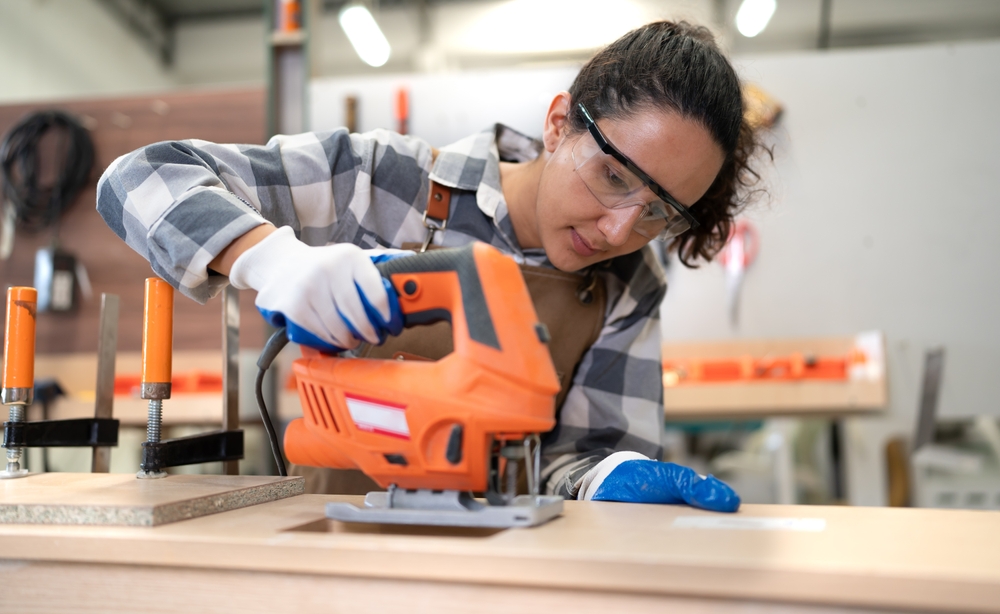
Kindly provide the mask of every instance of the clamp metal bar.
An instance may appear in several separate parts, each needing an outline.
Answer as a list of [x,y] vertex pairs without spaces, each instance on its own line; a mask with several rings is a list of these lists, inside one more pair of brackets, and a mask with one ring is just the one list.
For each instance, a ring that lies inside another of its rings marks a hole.
[[[239,299],[239,291],[230,284],[226,286],[222,294],[222,318],[223,334],[222,347],[224,364],[223,369],[223,406],[222,427],[223,431],[235,431],[239,429],[239,330],[240,322]],[[226,460],[223,465],[224,473],[228,475],[239,475],[239,460]]]
[[[120,301],[118,295],[105,293],[101,296],[101,306],[98,339],[95,414],[95,419],[111,419],[113,414],[115,369],[117,346],[119,310]],[[108,473],[110,466],[110,448],[106,446],[95,446],[92,455],[92,473]]]

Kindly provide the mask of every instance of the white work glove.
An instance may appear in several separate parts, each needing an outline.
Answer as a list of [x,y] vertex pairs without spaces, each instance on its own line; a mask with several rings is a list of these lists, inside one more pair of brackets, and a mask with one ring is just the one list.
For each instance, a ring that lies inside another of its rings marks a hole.
[[256,306],[271,326],[287,326],[287,336],[291,341],[327,352],[336,353],[357,347],[362,341],[377,344],[385,340],[386,334],[398,335],[402,329],[402,315],[396,293],[389,281],[381,276],[373,263],[407,253],[396,250],[364,250],[352,244],[338,244],[316,247],[306,245],[296,238],[291,227],[282,227],[239,256],[230,272],[230,282],[235,288],[257,290]]
[[736,512],[740,505],[740,497],[730,486],[713,476],[702,477],[690,468],[671,463],[652,460],[640,453],[624,451],[613,453],[588,471],[582,478],[577,499],[584,500],[671,504],[681,503],[708,510],[720,512]]

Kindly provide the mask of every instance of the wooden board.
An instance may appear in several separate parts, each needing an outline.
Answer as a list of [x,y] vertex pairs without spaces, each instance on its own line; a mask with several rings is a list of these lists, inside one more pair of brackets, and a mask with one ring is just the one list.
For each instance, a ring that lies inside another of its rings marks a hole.
[[[176,426],[220,426],[222,422],[222,392],[207,394],[173,394],[171,398],[164,401],[162,423],[165,427]],[[120,420],[122,426],[145,427],[148,420],[148,401],[127,397],[115,396],[113,418]],[[94,416],[94,401],[83,398],[74,397],[69,399],[64,398],[54,402],[48,416],[52,420],[90,417]],[[260,418],[241,417],[241,424],[255,423],[260,424]],[[28,419],[35,420],[41,419],[39,410],[32,410]]]
[[241,508],[304,493],[304,479],[298,477],[187,475],[172,475],[159,479],[137,479],[134,475],[114,474],[44,473],[17,479],[0,480],[0,523],[21,524],[155,526]]
[[[664,391],[664,407],[667,420],[749,419],[773,416],[840,416],[871,413],[885,408],[889,402],[884,363],[881,370],[884,375],[878,379],[837,382],[803,380],[795,382],[734,382],[665,386]],[[726,358],[747,355],[756,357],[789,355],[796,352],[821,356],[844,356],[853,348],[854,336],[794,339],[757,339],[663,344],[661,352],[664,360],[690,358]]]
[[[56,379],[67,395],[52,402],[47,418],[52,420],[93,417],[97,364],[96,353],[70,353],[66,354],[40,354],[35,357],[35,380]],[[164,401],[163,422],[164,426],[183,425],[222,425],[222,391],[205,393],[174,393],[170,399]],[[199,371],[222,375],[222,356],[220,350],[190,351],[173,352],[173,374]],[[114,400],[114,418],[119,419],[123,426],[146,426],[148,414],[148,401],[125,395],[115,395]],[[119,352],[116,356],[116,375],[135,375],[141,373],[141,352]],[[29,420],[42,420],[40,404],[36,404],[29,412]],[[243,422],[259,422],[259,418],[244,418]]]
[[[331,586],[324,579],[354,580],[355,596],[366,585],[405,600],[475,594],[475,590],[460,591],[461,587],[499,587],[519,596],[536,589],[558,590],[567,599],[620,594],[929,611],[1000,612],[1000,514],[988,511],[747,505],[734,515],[712,514],[687,507],[567,501],[564,516],[537,528],[471,532],[440,528],[418,530],[341,524],[324,520],[324,503],[335,499],[360,503],[360,497],[304,495],[154,528],[0,525],[0,557],[19,563],[4,566],[8,573],[31,568],[26,562],[60,562],[75,569],[149,569],[175,590],[158,591],[157,602],[167,609],[172,592],[187,592],[203,571],[231,573],[227,586],[259,587],[260,599],[290,582],[300,582],[282,608],[301,612]],[[370,612],[383,601],[353,601],[344,611]],[[148,595],[139,590],[132,594],[136,609]],[[48,584],[45,590],[54,593],[63,588]],[[473,602],[463,611],[478,610]]]

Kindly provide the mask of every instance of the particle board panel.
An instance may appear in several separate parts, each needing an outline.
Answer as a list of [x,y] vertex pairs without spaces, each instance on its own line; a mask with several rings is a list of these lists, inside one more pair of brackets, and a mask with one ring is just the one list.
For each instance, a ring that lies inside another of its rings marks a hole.
[[139,479],[130,474],[40,473],[17,479],[0,480],[0,523],[11,524],[101,525],[151,527],[241,508],[301,494],[304,490],[304,478],[298,477],[188,475],[172,475],[158,479]]

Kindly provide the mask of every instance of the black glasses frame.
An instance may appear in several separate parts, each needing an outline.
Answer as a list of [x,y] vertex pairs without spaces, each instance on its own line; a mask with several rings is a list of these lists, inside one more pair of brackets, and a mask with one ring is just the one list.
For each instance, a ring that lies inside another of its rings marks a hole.
[[636,176],[659,197],[677,211],[690,225],[689,230],[697,228],[700,224],[687,208],[678,201],[626,156],[611,144],[598,127],[583,103],[578,103],[577,107],[585,121],[588,130],[603,153],[610,155],[623,165]]

